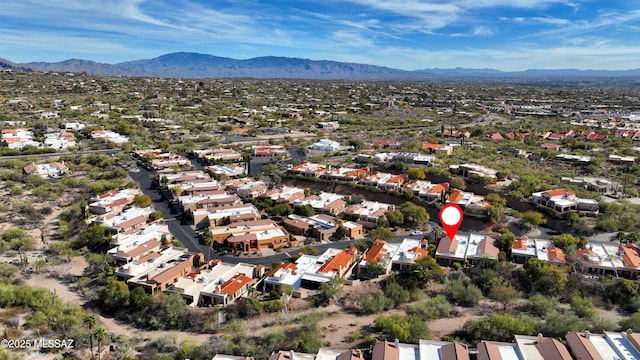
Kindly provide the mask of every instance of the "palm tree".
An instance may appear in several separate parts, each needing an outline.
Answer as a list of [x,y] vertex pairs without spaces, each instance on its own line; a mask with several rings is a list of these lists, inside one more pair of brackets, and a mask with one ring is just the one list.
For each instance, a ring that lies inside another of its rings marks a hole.
[[107,331],[103,328],[99,327],[95,330],[94,335],[95,336],[98,343],[98,359],[102,358],[101,357],[101,345],[103,341],[107,339],[108,335]]
[[439,225],[434,225],[431,230],[434,237],[434,242],[437,247],[438,245],[440,240],[444,232],[442,227],[438,226]]
[[97,323],[97,319],[95,315],[91,314],[86,316],[83,319],[83,323],[85,327],[89,329],[90,333],[90,343],[91,357],[93,358],[93,329]]
[[207,261],[211,262],[211,249],[215,243],[213,235],[209,229],[208,228],[205,232],[204,237],[204,245],[207,246],[208,252],[208,254]]

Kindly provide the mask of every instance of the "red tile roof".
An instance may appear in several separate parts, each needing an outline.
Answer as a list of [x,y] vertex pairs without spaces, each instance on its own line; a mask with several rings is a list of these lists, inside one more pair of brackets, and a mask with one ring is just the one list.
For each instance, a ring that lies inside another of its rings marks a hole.
[[236,274],[230,279],[223,284],[222,284],[220,288],[220,292],[224,293],[231,296],[237,293],[238,291],[251,282],[252,279],[243,274]]
[[565,254],[563,250],[554,246],[550,246],[547,250],[549,258],[552,261],[559,261],[565,263],[566,263],[566,258]]
[[623,252],[622,258],[625,264],[629,267],[640,268],[640,256],[638,253],[638,247],[634,244],[626,244],[620,248]]
[[575,193],[567,191],[567,190],[563,188],[558,188],[560,189],[550,190],[543,193],[550,198],[553,197],[568,195],[575,195]]
[[386,243],[386,242],[380,239],[376,239],[373,244],[367,251],[364,256],[364,261],[365,259],[368,263],[369,262],[375,261],[383,256],[386,251],[385,247]]
[[350,262],[353,260],[353,256],[348,253],[347,251],[343,250],[324,263],[318,270],[318,272],[327,273],[333,271],[340,273],[349,266]]
[[282,263],[272,270],[267,276],[273,276],[277,271],[281,269],[290,271],[291,273],[295,272],[296,269],[297,271],[297,267],[295,263]]
[[458,189],[453,189],[450,194],[447,200],[451,202],[460,202],[463,198],[462,191]]
[[527,236],[521,236],[513,243],[512,248],[513,249],[527,249],[528,247],[528,245],[524,242],[529,239],[528,238]]

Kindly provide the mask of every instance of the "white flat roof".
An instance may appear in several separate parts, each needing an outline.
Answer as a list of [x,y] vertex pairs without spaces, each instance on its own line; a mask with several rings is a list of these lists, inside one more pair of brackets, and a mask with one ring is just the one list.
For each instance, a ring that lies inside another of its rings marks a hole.
[[[605,332],[605,335],[609,343],[616,351],[621,358],[625,360],[635,360],[640,359],[640,353],[630,342],[627,338],[624,333],[610,332]],[[609,359],[609,357],[605,357],[605,359]]]

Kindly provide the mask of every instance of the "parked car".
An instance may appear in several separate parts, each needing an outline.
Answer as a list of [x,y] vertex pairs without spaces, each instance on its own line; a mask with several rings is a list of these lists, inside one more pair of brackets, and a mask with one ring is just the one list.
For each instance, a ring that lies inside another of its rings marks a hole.
[[419,230],[415,230],[409,234],[412,236],[422,236],[423,234],[423,232]]

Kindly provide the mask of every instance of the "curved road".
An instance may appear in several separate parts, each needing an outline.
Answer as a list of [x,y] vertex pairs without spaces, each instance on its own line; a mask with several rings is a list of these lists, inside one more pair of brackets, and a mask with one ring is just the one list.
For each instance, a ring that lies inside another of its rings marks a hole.
[[[199,242],[197,235],[192,226],[182,221],[182,217],[172,208],[168,202],[157,189],[152,188],[152,182],[150,178],[154,173],[141,168],[136,170],[126,169],[133,180],[138,182],[143,193],[151,197],[154,208],[163,214],[165,221],[174,237],[179,240],[192,252],[202,252],[207,258],[208,248]],[[222,256],[212,251],[211,259],[220,259],[225,262],[234,264],[239,262],[254,264],[263,264],[267,266],[276,261],[287,260],[290,256],[287,252],[280,253],[270,256],[256,257]],[[353,241],[348,239],[347,241],[333,242],[314,246],[321,252],[331,247],[343,249],[351,246]]]

